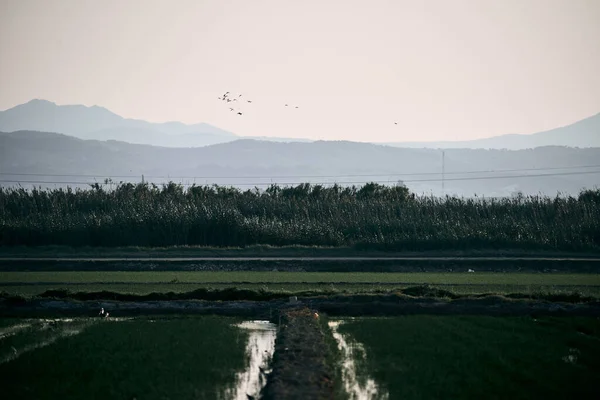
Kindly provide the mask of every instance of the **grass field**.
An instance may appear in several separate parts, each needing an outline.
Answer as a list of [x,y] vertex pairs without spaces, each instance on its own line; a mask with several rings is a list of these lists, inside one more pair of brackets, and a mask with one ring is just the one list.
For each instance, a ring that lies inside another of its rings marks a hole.
[[359,371],[374,378],[381,388],[389,393],[390,399],[422,399],[426,398],[463,399],[564,399],[568,398],[597,399],[600,395],[598,380],[600,373],[600,320],[596,318],[564,318],[468,317],[406,316],[393,318],[347,320],[339,326],[339,331],[366,347],[366,360],[358,360]]
[[[427,316],[419,315],[388,318],[362,318],[344,319],[338,329],[350,346],[362,346],[365,350],[354,361],[357,383],[365,387],[367,377],[375,380],[380,394],[387,394],[389,399],[447,398],[452,399],[563,399],[567,398],[596,399],[600,394],[597,377],[600,373],[600,319],[576,317],[501,317]],[[68,399],[91,398],[144,399],[218,399],[235,383],[236,375],[248,362],[244,350],[249,334],[235,326],[239,319],[223,317],[157,317],[152,318],[114,319],[0,319],[0,371],[3,399]],[[347,364],[343,358],[336,361],[341,369]]]
[[0,340],[0,352],[11,354],[13,347],[18,352],[30,345],[30,350],[22,353],[16,359],[0,363],[0,375],[2,379],[2,397],[8,399],[79,399],[83,398],[146,399],[218,399],[225,389],[234,384],[235,372],[243,370],[246,362],[244,350],[248,334],[232,325],[238,320],[222,317],[202,317],[198,318],[142,319],[120,321],[100,320],[81,320],[79,324],[88,324],[78,334],[62,335],[51,344],[35,349],[31,347],[48,340],[48,336],[58,329],[24,329],[13,335]]
[[470,285],[484,284],[489,285],[593,285],[600,286],[600,274],[565,274],[495,273],[380,273],[358,272],[348,273],[322,272],[214,272],[210,271],[202,272],[132,272],[122,271],[108,272],[98,271],[70,272],[58,271],[56,272],[3,272],[0,276],[0,284],[11,282],[30,282],[43,283],[54,282],[85,283],[99,282],[106,283],[124,282],[129,283],[162,283],[171,282],[175,280],[180,283],[228,283],[232,284],[243,283],[381,283]]
[[462,273],[394,273],[272,272],[74,272],[3,272],[0,276],[0,290],[12,294],[28,296],[36,295],[51,289],[66,289],[72,292],[91,292],[104,290],[122,293],[143,294],[165,292],[187,292],[200,288],[222,289],[227,288],[290,292],[313,291],[332,291],[357,293],[361,292],[390,291],[416,285],[427,284],[438,286],[458,294],[501,293],[568,293],[577,292],[587,296],[600,297],[600,275],[596,274]]

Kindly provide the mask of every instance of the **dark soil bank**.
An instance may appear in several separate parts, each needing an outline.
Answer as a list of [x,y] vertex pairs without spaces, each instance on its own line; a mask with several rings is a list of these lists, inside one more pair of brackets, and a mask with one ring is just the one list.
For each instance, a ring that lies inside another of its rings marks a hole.
[[334,399],[334,372],[332,366],[328,364],[327,359],[329,348],[325,334],[322,330],[318,320],[319,315],[305,307],[286,311],[281,314],[281,323],[275,346],[275,353],[272,366],[273,370],[268,379],[263,398],[267,400],[276,399]]
[[208,260],[164,259],[124,259],[120,260],[102,259],[25,259],[0,258],[0,272],[17,271],[185,271],[278,271],[301,272],[443,272],[464,271],[473,268],[480,272],[563,272],[596,273],[600,272],[600,258],[596,253],[591,259],[582,256],[567,258],[543,258],[493,257],[489,259],[474,257],[460,257],[454,258],[429,256],[425,254],[423,259],[346,258],[342,259],[293,259],[285,260],[274,258],[233,260],[221,259]]
[[[290,304],[281,294],[272,295],[268,292],[258,292],[227,289],[211,291],[202,290],[178,294],[125,295],[109,292],[85,293],[71,293],[63,291],[49,291],[39,297],[29,299],[0,292],[0,317],[28,317],[53,315],[72,316],[95,316],[101,307],[108,309],[116,316],[163,314],[207,314],[230,315],[268,319],[280,312],[285,319],[296,318],[285,313]],[[420,314],[441,315],[540,315],[600,316],[600,302],[595,298],[588,298],[576,294],[533,296],[520,294],[468,296],[455,295],[450,292],[426,286],[417,286],[395,293],[343,295],[305,293],[305,297],[298,294],[297,301],[301,304],[332,316],[384,316]]]

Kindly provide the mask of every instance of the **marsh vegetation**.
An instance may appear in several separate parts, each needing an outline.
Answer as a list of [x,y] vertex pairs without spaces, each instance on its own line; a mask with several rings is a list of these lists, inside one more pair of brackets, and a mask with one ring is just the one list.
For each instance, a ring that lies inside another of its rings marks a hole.
[[372,183],[361,187],[323,186],[304,184],[293,187],[272,186],[263,191],[211,186],[193,186],[188,188],[172,183],[159,187],[151,185],[124,183],[111,190],[104,190],[99,184],[88,190],[54,189],[0,189],[0,246],[26,245],[113,246],[163,246],[186,245],[243,247],[256,244],[322,246],[349,246],[357,249],[404,250],[476,249],[587,250],[600,248],[600,194],[599,190],[582,192],[578,197],[553,197],[535,196],[496,199],[412,196],[404,186],[391,187]]

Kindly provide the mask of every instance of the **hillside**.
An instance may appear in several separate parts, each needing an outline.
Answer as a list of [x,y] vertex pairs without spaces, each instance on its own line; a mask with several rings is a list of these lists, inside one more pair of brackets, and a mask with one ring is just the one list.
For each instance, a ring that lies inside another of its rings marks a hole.
[[199,148],[168,148],[108,141],[83,140],[60,134],[26,131],[0,133],[0,168],[4,185],[14,185],[16,180],[24,185],[46,181],[51,186],[63,182],[76,182],[89,183],[111,177],[116,181],[140,182],[142,175],[148,180],[159,183],[170,180],[188,184],[219,184],[249,187],[273,183],[294,184],[300,182],[354,184],[359,185],[369,180],[393,184],[402,179],[410,189],[418,193],[500,196],[509,195],[514,192],[555,194],[560,191],[574,194],[584,187],[592,188],[600,183],[600,168],[572,168],[600,164],[600,148],[582,149],[559,147],[544,147],[520,151],[451,149],[445,151],[445,191],[442,193],[442,152],[431,149],[411,149],[352,142],[321,141],[310,143],[283,143],[249,140],[241,140]]
[[49,101],[36,99],[4,111],[0,111],[0,131],[7,132],[21,130],[27,130],[62,133],[83,139],[110,140],[118,140],[131,143],[173,147],[193,147],[202,146],[234,140],[237,136],[232,133],[204,123],[189,125],[178,122],[154,123],[141,120],[124,118],[104,108],[96,106],[88,107],[81,105],[57,105]]
[[[216,127],[203,123],[188,125],[179,122],[151,123],[146,121],[124,118],[104,108],[96,106],[88,107],[81,105],[60,105],[44,100],[34,100],[0,112],[0,131],[7,132],[23,130],[62,133],[82,139],[105,140],[114,140],[137,144],[145,144],[166,147],[197,147],[230,142],[242,137]],[[519,150],[545,146],[564,146],[585,148],[600,147],[600,113],[567,126],[533,134],[515,134],[503,135],[482,139],[467,141],[415,142],[392,142],[379,144],[395,147],[412,148],[451,149],[502,149]],[[314,142],[309,139],[278,137],[262,137],[255,136],[242,138],[276,142],[296,142],[309,143]]]
[[518,150],[546,146],[564,146],[585,148],[596,147],[600,147],[600,113],[593,116],[566,126],[546,131],[533,134],[510,134],[475,140],[467,141],[418,142],[403,142],[385,143],[388,145],[398,147],[423,148],[460,148],[483,149],[501,149]]

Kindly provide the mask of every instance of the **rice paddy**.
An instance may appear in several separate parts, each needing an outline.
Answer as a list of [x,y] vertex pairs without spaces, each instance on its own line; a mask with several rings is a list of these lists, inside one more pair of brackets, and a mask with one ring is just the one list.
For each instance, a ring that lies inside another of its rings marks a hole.
[[[84,397],[138,399],[248,399],[249,394],[258,399],[270,373],[270,363],[275,345],[275,325],[226,317],[155,316],[131,318],[110,318],[0,319],[0,374],[3,378],[3,397],[26,399],[75,399]],[[417,315],[385,318],[349,318],[329,321],[329,329],[323,331],[337,343],[339,351],[333,365],[339,372],[336,399],[446,398],[459,399],[497,398],[536,399],[572,398],[595,399],[600,393],[596,379],[600,371],[600,319],[579,317],[537,317],[434,316]]]
[[247,352],[248,332],[235,326],[236,320],[224,317],[194,318],[115,319],[43,320],[24,321],[32,325],[0,340],[0,351],[7,355],[0,362],[0,374],[3,378],[2,393],[6,399],[74,399],[87,398],[160,399],[204,399],[235,398],[236,373],[243,373],[250,360]]
[[426,398],[471,399],[563,399],[567,398],[597,399],[600,394],[597,378],[600,374],[600,320],[596,318],[461,317],[428,316],[418,315],[389,318],[364,318],[343,320],[337,329],[347,343],[346,347],[354,347],[358,356],[352,363],[354,393],[369,394],[359,398],[422,399]]
[[[317,261],[248,261],[196,263],[183,260],[94,262],[83,257],[134,256],[290,255],[294,257],[403,254],[418,252],[510,255],[540,252],[577,257],[599,250],[600,210],[598,190],[583,192],[577,197],[520,197],[502,200],[414,197],[404,188],[368,184],[360,188],[325,187],[306,185],[287,188],[272,187],[263,192],[214,187],[155,186],[124,184],[108,192],[97,186],[85,191],[0,189],[1,315],[31,318],[0,318],[0,372],[3,398],[42,399],[116,398],[129,399],[220,399],[277,398],[275,393],[293,393],[311,387],[316,398],[363,399],[600,398],[595,379],[600,373],[600,323],[597,305],[600,298],[600,275],[593,260],[484,262],[457,260],[398,264],[393,261],[333,261],[324,266]],[[109,318],[91,318],[93,308],[105,303],[114,307]],[[273,324],[248,321],[231,315],[268,318]],[[361,317],[326,322],[329,314]],[[9,258],[47,256],[47,261]],[[367,319],[365,315],[399,315],[403,316]],[[80,317],[67,319],[52,317],[53,313]],[[57,261],[58,254],[74,259]]]

